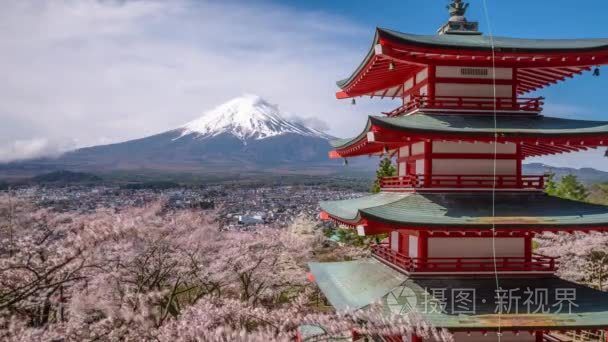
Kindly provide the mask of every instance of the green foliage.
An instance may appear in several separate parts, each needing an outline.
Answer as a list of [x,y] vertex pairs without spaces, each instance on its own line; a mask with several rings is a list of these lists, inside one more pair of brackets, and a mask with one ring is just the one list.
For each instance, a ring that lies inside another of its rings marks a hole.
[[546,174],[545,188],[545,192],[548,194],[556,196],[557,190],[557,184],[555,180],[555,173],[551,172],[550,172]]
[[540,247],[540,245],[538,241],[534,240],[532,242],[532,250],[535,251],[539,249]]
[[571,174],[563,177],[558,183],[554,181],[554,174],[549,174],[546,184],[545,190],[548,194],[562,198],[580,201],[584,201],[588,198],[589,194],[587,190],[583,184],[579,182],[576,176]]
[[[328,237],[337,236],[340,243],[347,245],[359,247],[366,247],[372,244],[378,243],[388,237],[388,234],[380,234],[371,236],[367,236],[363,237],[358,235],[357,231],[355,229],[343,228],[339,228],[331,231],[333,232]],[[325,233],[326,237],[328,234],[326,231]]]
[[377,193],[381,191],[380,183],[381,179],[385,177],[391,177],[396,176],[397,172],[396,167],[392,163],[390,157],[386,157],[381,160],[378,169],[376,172],[376,179],[373,184],[371,190],[372,193]]
[[361,247],[366,245],[366,238],[358,235],[356,230],[352,229],[338,229],[336,233],[338,237],[340,242],[349,245]]
[[326,227],[327,228],[323,228],[323,235],[327,238],[331,238],[334,234],[334,229]]

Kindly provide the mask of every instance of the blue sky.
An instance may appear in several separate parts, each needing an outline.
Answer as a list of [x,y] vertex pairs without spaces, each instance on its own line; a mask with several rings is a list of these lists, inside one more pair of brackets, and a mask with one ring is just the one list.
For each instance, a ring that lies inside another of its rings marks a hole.
[[[608,2],[602,0],[564,1],[487,0],[488,23],[483,0],[469,1],[468,19],[480,22],[481,29],[487,36],[491,32],[497,36],[528,38],[608,38],[608,28],[605,15],[608,11]],[[315,0],[302,1],[292,0],[275,1],[286,6],[292,6],[305,11],[325,11],[348,18],[370,32],[366,40],[356,42],[362,53],[369,47],[369,41],[375,27],[384,27],[406,32],[421,34],[433,34],[438,27],[445,22],[447,13],[444,8],[450,1],[445,0],[417,1],[389,0],[380,2],[336,0],[331,1]],[[606,120],[608,116],[608,67],[601,78],[593,77],[588,73],[541,90],[528,96],[543,96],[547,98],[546,115],[593,120]],[[603,156],[603,151],[591,151],[585,153],[536,158],[527,161],[549,163],[557,166],[592,167],[608,170],[608,163]]]
[[[446,0],[350,0],[137,0],[22,0],[18,1],[0,0],[0,72],[3,76],[0,88],[0,162],[56,153],[78,147],[122,141],[165,131],[197,118],[209,109],[244,93],[255,93],[280,106],[289,117],[314,123],[338,137],[354,136],[364,127],[366,117],[393,108],[397,104],[376,99],[359,101],[357,107],[335,99],[335,81],[346,77],[360,62],[370,47],[375,27],[380,26],[417,34],[432,34],[447,19]],[[597,0],[565,1],[525,1],[487,0],[494,35],[518,37],[556,38],[608,37],[606,21],[608,2]],[[608,67],[603,77],[595,78],[587,74],[533,94],[547,97],[546,113],[555,116],[588,119],[604,119],[608,103]],[[608,169],[608,160],[579,155],[553,160],[555,164],[565,163]],[[467,17],[480,22],[483,32],[489,32],[481,1],[473,0]]]
[[[490,32],[488,25],[491,24],[493,35],[524,38],[608,38],[608,26],[605,21],[608,11],[608,2],[603,0],[587,0],[577,1],[561,0],[555,1],[487,0],[490,23],[486,19],[483,0],[472,0],[467,15],[469,20],[479,21],[481,29],[486,35]],[[291,6],[306,11],[323,11],[348,18],[367,30],[369,34],[356,43],[362,54],[368,49],[375,27],[383,27],[418,34],[433,34],[437,28],[446,21],[447,12],[444,7],[451,1],[445,0],[417,1],[413,0],[359,1],[337,0],[328,1],[320,0],[282,0],[274,2],[287,6]],[[605,96],[608,85],[608,68],[604,77],[598,78],[592,77],[588,74],[539,91],[537,95],[547,97],[548,109],[556,106],[557,115],[577,117],[588,119],[600,119],[608,118],[608,96]]]

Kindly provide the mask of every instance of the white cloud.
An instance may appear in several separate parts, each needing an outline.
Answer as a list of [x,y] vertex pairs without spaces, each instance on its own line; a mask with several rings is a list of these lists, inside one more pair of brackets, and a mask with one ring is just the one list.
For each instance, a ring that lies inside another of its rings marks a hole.
[[49,157],[57,156],[75,146],[74,145],[68,144],[59,144],[56,142],[51,142],[43,138],[33,138],[35,139],[21,140],[16,140],[11,143],[0,146],[0,162],[7,162],[25,159],[35,158],[45,156],[51,156]]
[[314,129],[318,131],[325,132],[329,131],[330,129],[329,125],[323,120],[315,117],[308,117],[292,116],[287,118],[289,120]]
[[0,70],[3,80],[0,85],[0,149],[14,151],[15,141],[47,141],[47,146],[59,146],[61,141],[76,140],[81,146],[97,144],[101,140],[112,142],[136,138],[170,129],[195,118],[206,110],[242,93],[257,93],[292,113],[325,121],[332,129],[330,133],[339,136],[356,134],[363,127],[365,119],[364,111],[376,106],[365,105],[353,107],[334,99],[334,81],[347,75],[363,57],[365,52],[358,43],[371,41],[371,33],[341,18],[317,12],[305,12],[258,2],[176,0],[172,1],[22,0],[2,2],[0,17]]

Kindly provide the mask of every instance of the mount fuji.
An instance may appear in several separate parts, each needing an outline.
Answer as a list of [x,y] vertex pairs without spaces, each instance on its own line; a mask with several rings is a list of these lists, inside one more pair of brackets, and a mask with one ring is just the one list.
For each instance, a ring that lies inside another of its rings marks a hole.
[[231,135],[239,139],[245,144],[252,140],[261,140],[282,135],[291,134],[314,138],[330,139],[331,136],[297,123],[286,121],[276,105],[271,105],[259,96],[253,95],[244,95],[219,106],[212,110],[207,112],[199,118],[181,127],[182,136],[196,135],[200,138],[216,137],[225,134]]
[[245,95],[232,100],[206,112],[198,118],[178,128],[144,138],[114,144],[84,148],[66,153],[58,158],[47,158],[25,162],[30,167],[37,169],[61,169],[81,171],[112,171],[116,170],[133,171],[151,170],[155,171],[211,173],[226,172],[234,173],[267,171],[308,173],[313,172],[327,173],[340,170],[341,163],[328,159],[329,142],[330,136],[320,131],[308,127],[293,120],[287,120],[278,107],[255,95]]

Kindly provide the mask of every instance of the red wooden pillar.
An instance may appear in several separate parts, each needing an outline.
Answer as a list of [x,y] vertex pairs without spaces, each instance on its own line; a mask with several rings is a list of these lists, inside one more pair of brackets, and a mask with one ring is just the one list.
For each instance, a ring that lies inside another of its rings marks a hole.
[[432,184],[432,151],[433,145],[432,140],[428,139],[430,140],[425,141],[424,144],[424,185],[426,187],[430,187]]
[[[530,233],[524,237],[525,247],[525,262],[527,263],[531,263],[532,259],[532,252],[533,246],[532,242],[533,234]],[[531,264],[526,264],[529,265]]]
[[517,92],[518,74],[518,70],[517,68],[513,68],[512,83],[512,104],[515,109],[517,109]]
[[428,68],[428,82],[427,84],[428,90],[427,90],[429,102],[433,105],[435,103],[435,99],[436,89],[435,90],[436,82],[436,66],[431,64]]
[[426,232],[420,231],[418,237],[418,258],[419,262],[418,265],[423,269],[427,267],[428,251],[428,236]]
[[543,337],[544,335],[542,331],[536,331],[535,334],[535,341],[538,342],[542,342],[544,341],[544,337]]
[[522,182],[522,168],[523,158],[522,147],[520,143],[516,143],[516,175],[517,187],[522,187],[523,183]]

